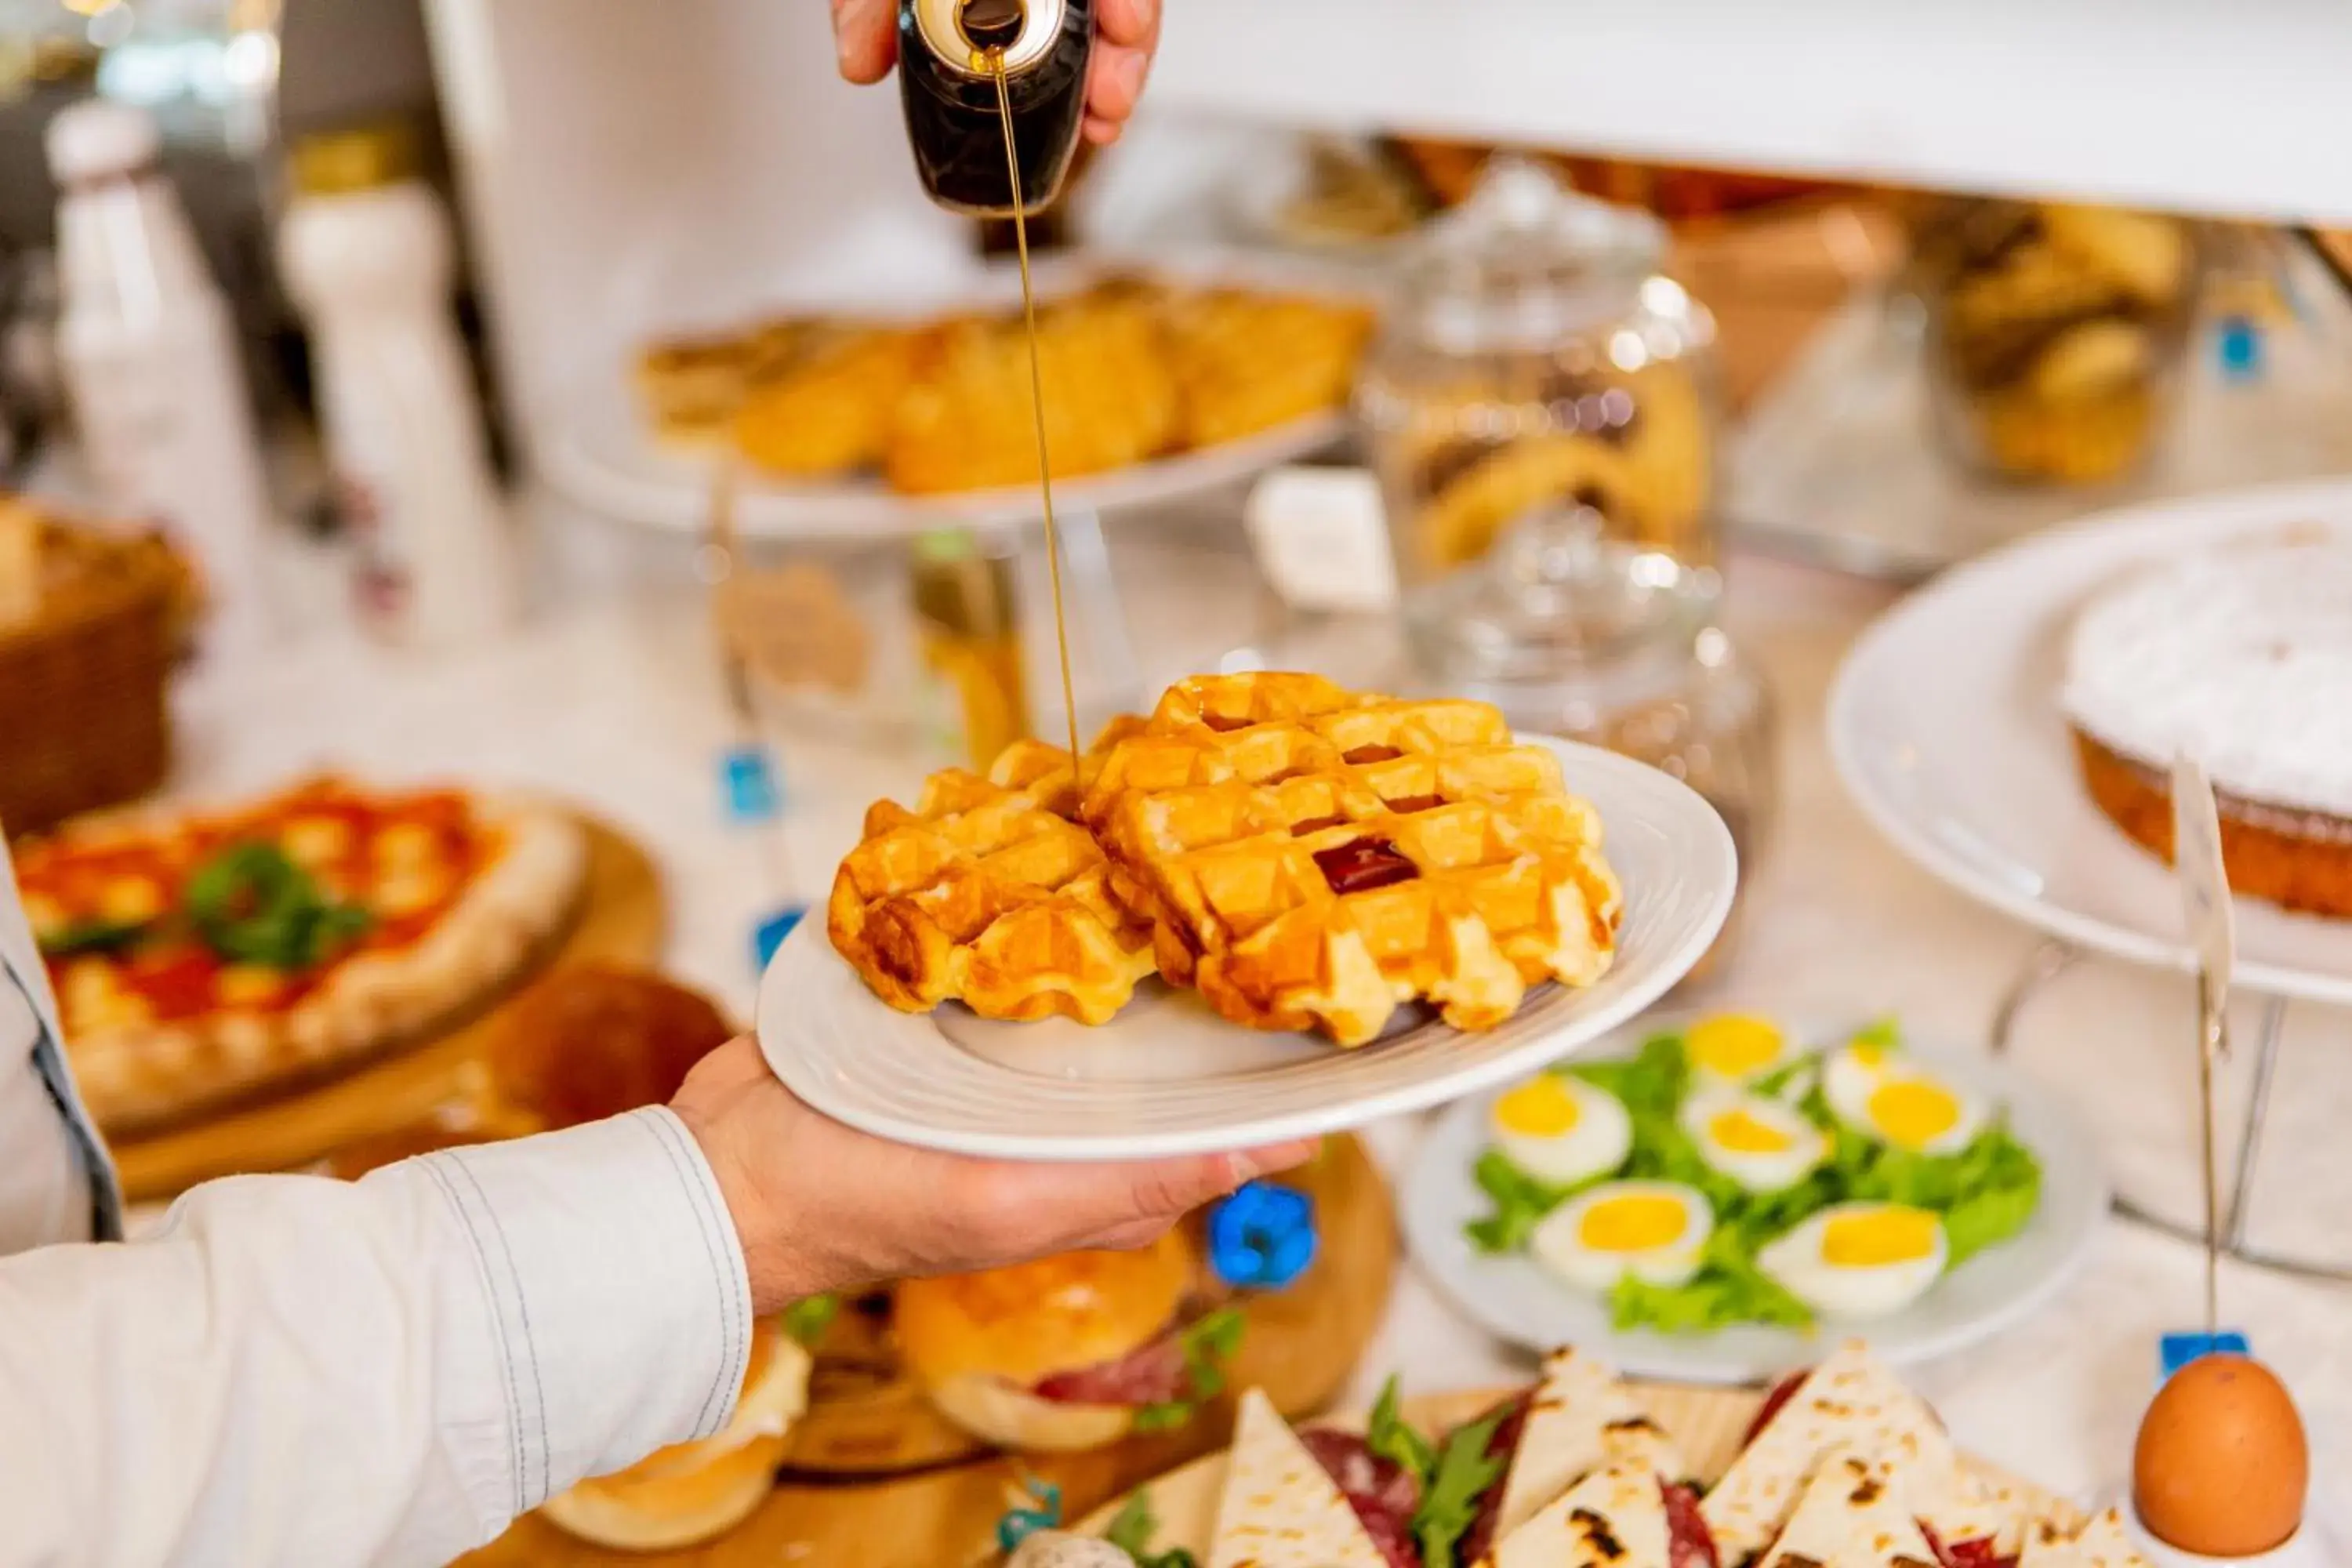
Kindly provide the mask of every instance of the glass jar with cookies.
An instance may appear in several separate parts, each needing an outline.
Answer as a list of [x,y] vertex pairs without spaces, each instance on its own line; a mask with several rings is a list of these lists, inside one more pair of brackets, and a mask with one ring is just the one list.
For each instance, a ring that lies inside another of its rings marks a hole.
[[1936,429],[1948,451],[1971,472],[2011,483],[2082,485],[2124,479],[2152,453],[2175,406],[2200,284],[2200,235],[2194,225],[2170,216],[2095,207],[1994,200],[1957,200],[1928,205],[1914,216],[1915,288],[1927,307],[1928,377]]
[[[1448,613],[1444,600],[1424,593],[1486,558],[1509,525],[1545,503],[1575,503],[1601,521],[1594,559],[1623,601],[1605,614],[1674,615],[1674,602],[1712,599],[1718,531],[1711,502],[1717,409],[1712,317],[1661,268],[1666,234],[1650,216],[1575,195],[1536,163],[1498,158],[1468,199],[1433,229],[1412,262],[1359,384],[1357,412],[1383,489],[1391,542],[1409,619]],[[1602,584],[1588,582],[1585,610]]]

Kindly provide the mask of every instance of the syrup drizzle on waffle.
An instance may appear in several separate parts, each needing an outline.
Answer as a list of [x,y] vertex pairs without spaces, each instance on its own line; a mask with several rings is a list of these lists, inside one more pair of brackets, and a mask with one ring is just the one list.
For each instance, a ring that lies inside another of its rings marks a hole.
[[1033,389],[1033,412],[1059,666],[1064,697],[1069,754],[1075,776],[1081,755],[1065,610],[1061,559],[1053,503],[1041,361],[1025,218],[1025,204],[1015,142],[1005,58],[1002,47],[989,50],[987,58],[995,84],[1008,169]]

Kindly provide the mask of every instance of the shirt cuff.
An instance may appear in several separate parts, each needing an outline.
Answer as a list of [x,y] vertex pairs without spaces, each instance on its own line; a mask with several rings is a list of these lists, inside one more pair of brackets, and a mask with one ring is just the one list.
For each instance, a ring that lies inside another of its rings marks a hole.
[[445,1197],[467,1244],[485,1304],[497,1381],[506,1405],[512,1504],[523,1512],[583,1479],[624,1468],[661,1447],[715,1435],[731,1416],[747,1366],[752,1317],[745,1264],[719,1187],[694,1139],[673,1112],[658,1107],[551,1134],[442,1152],[415,1162]]

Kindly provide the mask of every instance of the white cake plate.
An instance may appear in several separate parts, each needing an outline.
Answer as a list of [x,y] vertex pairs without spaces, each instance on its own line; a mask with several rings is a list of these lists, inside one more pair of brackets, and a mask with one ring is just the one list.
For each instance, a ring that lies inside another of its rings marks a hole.
[[[1900,851],[1962,892],[2068,942],[2136,963],[2193,972],[2196,959],[2182,936],[2178,888],[2168,866],[2126,837],[2094,807],[2081,784],[2058,698],[2071,620],[2086,597],[2138,566],[2238,538],[2321,523],[2352,540],[2352,483],[2336,479],[2122,509],[2009,548],[1950,573],[1893,609],[1854,643],[1833,686],[1828,735],[1838,773],[1868,818]],[[2251,900],[2238,901],[2236,987],[2336,1005],[2352,1004],[2352,921],[2295,914]]]
[[835,1120],[894,1141],[969,1154],[1042,1161],[1125,1159],[1231,1150],[1343,1130],[1475,1093],[1570,1054],[1640,1013],[1682,978],[1706,951],[1729,910],[1738,869],[1731,837],[1714,809],[1685,785],[1650,767],[1595,748],[1542,739],[1561,756],[1570,787],[1592,803],[1604,821],[1607,852],[1626,889],[1617,962],[1599,984],[1581,991],[1546,985],[1499,1028],[1470,1034],[1428,1020],[1351,1051],[1308,1035],[1254,1031],[1223,1021],[1194,995],[1154,984],[1108,1026],[1092,1029],[1060,1018],[1034,1024],[994,1024],[952,1004],[929,1015],[905,1015],[878,1001],[833,949],[820,921],[805,921],[780,949],[761,986],[757,1032],[769,1064],[797,1095]]

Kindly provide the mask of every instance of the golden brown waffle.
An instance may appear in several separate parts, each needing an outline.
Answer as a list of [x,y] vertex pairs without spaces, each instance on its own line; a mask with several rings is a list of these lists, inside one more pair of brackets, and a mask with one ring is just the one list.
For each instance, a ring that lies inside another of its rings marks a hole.
[[[1152,300],[1132,289],[1107,289],[1040,311],[1038,335],[1052,477],[1057,479],[1115,469],[1149,459],[1168,450],[1178,434],[1179,398]],[[956,322],[940,331],[935,356],[895,409],[885,456],[889,481],[902,493],[929,494],[1031,485],[1038,481],[1028,340],[1018,318]]]
[[921,1013],[954,998],[985,1017],[1034,1021],[1058,1013],[1097,1026],[1114,1015],[1154,968],[1148,931],[1109,896],[1106,858],[1091,835],[1068,818],[1076,799],[1067,750],[1024,740],[1000,756],[988,779],[960,769],[931,775],[913,812],[887,800],[869,808],[863,842],[841,863],[829,900],[828,931],[835,946],[882,1000],[902,1010]]
[[1307,298],[1219,289],[1176,300],[1168,313],[1171,361],[1183,397],[1183,443],[1195,448],[1246,437],[1345,405],[1373,317],[1367,310]]
[[734,437],[741,455],[762,470],[785,478],[816,479],[874,466],[881,458],[893,413],[913,375],[920,356],[920,333],[898,328],[854,328],[824,333],[788,367],[776,370],[750,388],[734,417]]
[[1193,985],[1229,1019],[1266,1029],[1318,1028],[1345,1047],[1380,1036],[1399,1005],[1425,998],[1455,1027],[1490,1028],[1511,1016],[1534,984],[1591,984],[1612,959],[1622,894],[1601,852],[1598,816],[1566,790],[1553,752],[1515,743],[1499,711],[1480,702],[1359,697],[1313,675],[1199,677],[1171,689],[1143,731],[1116,744],[1094,772],[1084,811],[1117,867],[1112,885],[1121,902],[1151,921],[1158,964],[1171,983]]

